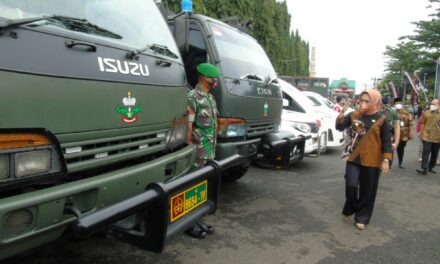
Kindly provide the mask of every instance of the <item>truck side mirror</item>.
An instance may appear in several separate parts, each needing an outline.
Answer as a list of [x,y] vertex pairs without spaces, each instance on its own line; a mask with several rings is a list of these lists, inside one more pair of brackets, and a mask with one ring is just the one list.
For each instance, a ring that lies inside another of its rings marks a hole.
[[289,101],[285,98],[283,98],[283,107],[288,107],[289,105]]
[[174,38],[179,49],[181,53],[181,54],[186,53],[189,51],[189,40],[188,42],[189,36],[189,24],[188,13],[184,12],[177,14],[174,18],[174,33],[173,31]]

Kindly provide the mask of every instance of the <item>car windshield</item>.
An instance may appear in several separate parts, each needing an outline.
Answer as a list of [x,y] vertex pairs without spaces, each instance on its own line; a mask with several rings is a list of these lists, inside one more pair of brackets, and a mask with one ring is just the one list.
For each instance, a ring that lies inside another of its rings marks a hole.
[[[9,19],[27,19],[54,15],[77,19],[79,24],[81,19],[87,20],[87,24],[83,26],[80,31],[77,27],[71,27],[72,21],[68,26],[60,20],[45,19],[27,24],[36,28],[55,28],[61,30],[67,30],[72,34],[77,34],[93,38],[97,41],[113,42],[133,49],[141,49],[149,45],[155,44],[168,47],[172,52],[178,54],[178,50],[165,22],[154,1],[150,0],[76,0],[0,0],[0,16]],[[112,32],[105,34],[101,32]]]
[[313,102],[314,106],[319,106],[323,105],[318,101],[320,100],[318,100],[312,96],[308,95],[307,97]]
[[262,80],[271,80],[276,78],[276,74],[270,61],[263,49],[256,40],[245,34],[217,23],[210,23],[210,27],[212,32],[221,61],[222,70],[225,76],[235,78],[239,78],[245,76],[255,76]]

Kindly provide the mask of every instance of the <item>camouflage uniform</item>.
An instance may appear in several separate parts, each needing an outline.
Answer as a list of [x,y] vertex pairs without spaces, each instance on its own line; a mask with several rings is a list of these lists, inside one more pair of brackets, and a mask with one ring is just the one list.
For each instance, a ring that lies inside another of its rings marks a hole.
[[395,109],[392,107],[388,105],[383,105],[381,111],[382,114],[385,115],[385,120],[392,129],[393,132],[395,126],[400,126],[399,117]]
[[197,148],[196,153],[196,162],[194,165],[195,168],[202,168],[208,160],[213,160],[215,157],[215,152],[217,128],[217,122],[218,112],[215,100],[212,94],[204,92],[198,84],[197,87],[188,93],[188,121],[193,122],[192,139],[193,144],[195,144]]

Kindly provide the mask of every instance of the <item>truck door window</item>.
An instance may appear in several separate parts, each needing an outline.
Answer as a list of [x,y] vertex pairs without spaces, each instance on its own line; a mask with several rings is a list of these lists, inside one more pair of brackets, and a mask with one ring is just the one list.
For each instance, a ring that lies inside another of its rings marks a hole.
[[198,76],[196,68],[200,63],[208,62],[208,56],[205,42],[201,31],[199,26],[195,23],[190,23],[189,34],[189,49],[188,53],[184,54],[183,57],[188,83],[190,88],[194,88],[198,81]]

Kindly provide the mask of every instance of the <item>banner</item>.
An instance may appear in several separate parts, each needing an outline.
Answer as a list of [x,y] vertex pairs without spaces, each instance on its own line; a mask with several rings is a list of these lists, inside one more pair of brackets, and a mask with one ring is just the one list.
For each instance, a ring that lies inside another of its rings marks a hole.
[[398,97],[398,94],[394,85],[393,81],[389,81],[391,82],[389,83],[391,87],[393,92],[394,98]]
[[418,97],[419,95],[419,93],[418,88],[415,82],[410,76],[408,73],[409,72],[404,71],[405,76],[407,77],[414,91],[417,95]]

